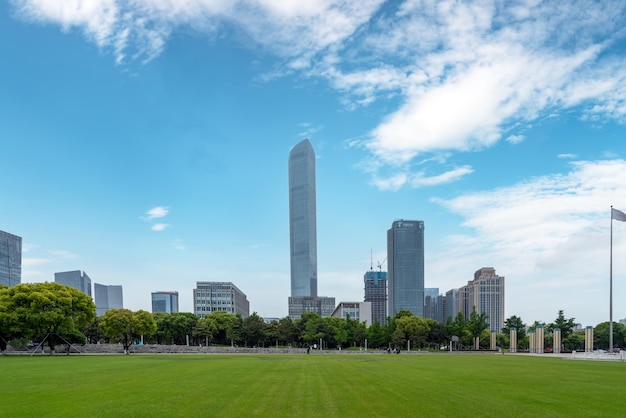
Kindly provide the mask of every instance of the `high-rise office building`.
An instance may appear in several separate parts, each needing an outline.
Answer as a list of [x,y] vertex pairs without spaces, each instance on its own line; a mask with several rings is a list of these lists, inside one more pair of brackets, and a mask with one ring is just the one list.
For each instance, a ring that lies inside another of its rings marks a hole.
[[174,291],[159,291],[151,293],[152,305],[152,313],[158,312],[175,313],[179,311],[178,305],[179,296],[178,292]]
[[463,312],[459,305],[459,289],[452,289],[446,292],[445,301],[446,307],[444,319],[444,324],[450,317],[453,321],[458,312]]
[[54,273],[55,282],[60,284],[70,286],[79,290],[91,297],[92,295],[92,283],[90,278],[84,271],[78,270],[72,271],[60,272]]
[[316,205],[315,154],[309,140],[305,139],[292,148],[289,157],[289,206],[290,242],[291,292],[291,296],[302,296],[313,297],[317,296],[317,247],[316,224]]
[[196,316],[202,317],[217,311],[223,311],[232,314],[239,314],[243,318],[249,317],[249,303],[245,294],[240,290],[231,282],[197,282],[197,286],[193,291],[194,312]]
[[439,288],[424,288],[424,295],[425,297],[429,296],[433,298],[436,298],[439,294]]
[[289,155],[288,165],[289,173],[289,200],[291,295],[288,300],[289,308],[289,316],[293,319],[297,319],[305,312],[314,312],[322,316],[329,316],[334,308],[334,298],[324,297],[317,297],[317,254],[315,156],[314,151],[309,140],[305,139],[294,146]]
[[505,282],[505,277],[497,275],[495,269],[491,267],[483,267],[475,272],[474,280],[467,282],[469,283],[458,291],[465,295],[465,303],[464,310],[467,319],[475,306],[478,314],[485,313],[487,316],[487,321],[490,326],[489,330],[499,333],[504,326]]
[[387,321],[387,272],[369,270],[364,275],[364,302],[371,302],[372,319],[372,323],[377,322],[381,325],[385,325]]
[[423,315],[424,317],[436,320],[437,313],[438,307],[437,305],[439,293],[439,288],[424,288],[424,308]]
[[0,285],[13,286],[21,283],[22,253],[22,238],[18,236],[2,231],[0,231]]
[[94,298],[96,306],[96,312],[98,316],[104,315],[105,312],[110,309],[123,309],[123,290],[121,285],[105,285],[94,283]]
[[424,222],[413,220],[399,220],[393,222],[392,227],[387,231],[388,271],[389,316],[393,316],[401,310],[407,310],[420,317],[424,317]]
[[437,300],[435,313],[435,317],[434,319],[440,323],[444,324],[446,323],[447,313],[447,306],[446,299],[445,295],[441,294],[437,296]]

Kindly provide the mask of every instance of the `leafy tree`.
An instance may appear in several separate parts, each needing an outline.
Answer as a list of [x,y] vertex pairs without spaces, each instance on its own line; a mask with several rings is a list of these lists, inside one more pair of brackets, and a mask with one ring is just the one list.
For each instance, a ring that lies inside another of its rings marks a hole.
[[349,324],[345,319],[337,317],[327,317],[323,319],[324,329],[328,331],[329,339],[331,341],[328,341],[329,346],[343,347],[348,340],[348,328]]
[[206,318],[214,323],[216,331],[213,337],[214,341],[221,344],[231,344],[232,339],[229,337],[233,337],[234,335],[231,330],[233,328],[234,320],[235,315],[228,313],[224,311],[216,311],[205,317]]
[[450,337],[457,336],[459,340],[462,345],[469,345],[472,339],[472,336],[469,329],[470,326],[468,321],[461,312],[458,312],[454,319],[448,318],[446,324],[446,328]]
[[[594,348],[609,350],[609,336],[610,324],[608,320],[597,325],[594,330]],[[624,324],[613,322],[613,341],[614,347],[624,347],[626,336],[626,327]],[[584,345],[584,337],[583,339],[583,347]]]
[[545,322],[538,321],[536,320],[529,326],[528,327],[528,331],[536,331],[536,329],[540,326],[544,327],[544,330],[546,326]]
[[162,314],[155,318],[157,321],[157,331],[167,343],[182,345],[186,344],[187,340],[187,336],[191,335],[196,324],[199,318],[195,314],[187,312],[176,312],[172,313],[158,313]]
[[152,314],[157,326],[156,332],[152,335],[153,340],[158,344],[166,344],[169,340],[171,343],[171,335],[168,334],[169,327],[168,323],[170,320],[170,314],[165,312],[156,312]]
[[513,315],[504,321],[504,326],[501,331],[504,335],[510,336],[510,332],[512,328],[516,328],[516,332],[518,341],[523,340],[526,335],[526,324],[522,321],[521,317]]
[[414,316],[402,316],[395,319],[396,328],[393,334],[392,341],[395,346],[403,346],[408,341],[410,341],[413,347],[422,347],[425,343],[430,330],[429,324],[425,318]]
[[547,333],[552,334],[555,328],[559,328],[561,332],[561,336],[562,340],[566,339],[572,331],[576,325],[575,318],[568,318],[570,319],[565,318],[563,310],[559,310],[558,315],[554,322],[547,325],[546,329]]
[[429,332],[427,337],[427,341],[434,344],[439,345],[448,343],[450,340],[450,336],[445,325],[431,319],[426,319],[429,324]]
[[216,321],[209,316],[205,316],[199,319],[194,328],[192,332],[193,338],[197,340],[202,344],[202,341],[206,341],[208,346],[208,341],[212,340],[218,331]]
[[510,345],[510,334],[504,334],[500,333],[496,335],[496,346],[501,348],[504,347],[509,347]]
[[134,312],[132,317],[133,321],[133,334],[138,338],[144,335],[149,336],[153,334],[156,330],[156,324],[153,317],[151,313],[144,310],[139,310]]
[[406,343],[407,339],[407,337],[404,331],[400,328],[396,327],[391,336],[391,345],[394,347],[404,347]]
[[325,338],[326,332],[323,319],[318,314],[311,312],[304,312],[297,321],[296,325],[300,332],[300,337],[305,344],[313,344],[318,342],[320,338]]
[[243,341],[243,322],[242,318],[239,314],[235,315],[230,313],[230,325],[226,332],[226,338],[230,341],[232,345],[237,343]]
[[489,324],[487,321],[488,317],[485,312],[478,314],[474,305],[468,322],[469,330],[474,341],[474,345],[475,349],[479,349],[479,340],[483,332],[489,328]]
[[407,310],[400,310],[394,315],[392,320],[396,320],[401,318],[404,317],[411,317],[415,316],[411,311]]
[[105,338],[105,336],[100,327],[100,323],[101,321],[100,317],[96,317],[95,320],[90,323],[85,327],[81,331],[86,338],[88,343],[94,344]]
[[277,335],[279,340],[286,344],[295,343],[299,338],[299,333],[297,328],[293,321],[290,317],[286,317],[278,320],[277,331]]
[[24,283],[3,290],[0,305],[0,327],[8,327],[8,335],[27,337],[44,336],[49,347],[51,355],[55,353],[55,348],[59,335],[69,335],[74,334],[94,320],[96,316],[95,304],[91,298],[82,292],[74,288],[56,283]]
[[[585,334],[584,330],[579,332],[573,332],[568,335],[563,341],[563,346],[565,350],[573,351],[574,350],[584,350],[585,344]],[[608,346],[608,331],[607,333],[607,348]],[[594,338],[595,340],[595,335]]]
[[375,347],[379,348],[387,345],[389,341],[387,336],[385,327],[381,326],[377,320],[367,329],[368,346]]
[[242,330],[243,336],[245,341],[257,346],[261,345],[265,340],[265,323],[263,319],[255,312],[243,320],[242,325]]
[[156,332],[157,326],[154,318],[151,313],[141,310],[133,312],[127,309],[109,309],[101,318],[101,327],[105,335],[111,339],[122,343],[125,354],[129,354],[129,347],[133,344],[134,340],[142,335],[150,335]]
[[268,345],[276,344],[276,347],[278,344],[279,336],[278,331],[278,327],[279,321],[274,320],[264,325],[264,334]]
[[353,341],[356,345],[363,346],[367,337],[367,327],[364,321],[360,323],[356,320],[352,322],[354,323],[353,332]]
[[11,297],[12,293],[9,287],[0,284],[0,352],[3,353],[6,349],[9,342],[13,339],[17,339],[24,336],[23,331],[20,326],[16,313],[14,311]]

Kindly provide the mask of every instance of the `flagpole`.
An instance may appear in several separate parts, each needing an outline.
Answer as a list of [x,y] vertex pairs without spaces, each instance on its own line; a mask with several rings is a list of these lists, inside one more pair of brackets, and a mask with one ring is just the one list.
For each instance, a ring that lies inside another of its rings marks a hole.
[[611,214],[610,237],[610,310],[609,333],[609,352],[613,354],[613,311],[612,298],[613,300],[612,293],[612,231],[613,211],[613,207],[611,204]]

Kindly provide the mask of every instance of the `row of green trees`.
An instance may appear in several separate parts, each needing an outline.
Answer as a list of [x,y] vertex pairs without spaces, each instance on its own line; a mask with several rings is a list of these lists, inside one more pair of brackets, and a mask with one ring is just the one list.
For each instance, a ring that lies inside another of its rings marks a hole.
[[[567,351],[578,350],[584,350],[585,346],[585,334],[584,330],[575,331],[576,325],[575,318],[566,318],[563,310],[559,310],[557,317],[553,322],[548,323],[536,321],[529,326],[523,322],[521,318],[514,315],[505,320],[501,335],[498,336],[499,345],[505,347],[509,347],[509,335],[512,328],[517,329],[518,344],[518,348],[527,349],[529,345],[529,341],[528,332],[534,331],[540,326],[544,328],[544,347],[553,348],[553,331],[558,328],[561,332],[561,339],[562,349]],[[610,323],[607,321],[596,325],[594,328],[594,347],[598,349],[609,349],[609,335]],[[613,339],[614,347],[624,348],[626,345],[626,325],[619,323],[613,322]]]
[[[224,312],[215,312],[201,318],[191,313],[151,313],[141,310],[135,312],[125,309],[113,309],[96,318],[94,303],[91,298],[74,288],[54,283],[26,283],[11,287],[0,287],[0,351],[5,351],[9,341],[45,341],[53,354],[56,344],[83,344],[87,342],[120,342],[127,353],[131,344],[140,340],[146,343],[167,344],[269,346],[283,346],[304,347],[321,342],[325,348],[361,347],[382,348],[438,348],[446,345],[454,338],[457,348],[487,348],[490,343],[488,316],[473,311],[467,319],[461,313],[442,324],[431,319],[418,317],[407,311],[400,311],[384,325],[375,323],[369,327],[355,320],[332,317],[323,318],[313,313],[306,313],[295,321],[287,317],[268,323],[255,313],[246,318]],[[497,337],[498,347],[509,347],[509,332],[513,327],[517,329],[519,349],[529,348],[527,330],[531,331],[542,325],[545,329],[546,347],[552,347],[552,331],[557,328],[561,330],[563,350],[581,350],[584,346],[584,331],[574,332],[575,318],[567,318],[561,310],[553,323],[546,324],[536,321],[529,327],[516,315],[505,320],[505,326]],[[595,348],[608,348],[608,322],[597,325],[595,332]],[[617,346],[623,346],[626,338],[626,326],[614,322],[614,341]]]

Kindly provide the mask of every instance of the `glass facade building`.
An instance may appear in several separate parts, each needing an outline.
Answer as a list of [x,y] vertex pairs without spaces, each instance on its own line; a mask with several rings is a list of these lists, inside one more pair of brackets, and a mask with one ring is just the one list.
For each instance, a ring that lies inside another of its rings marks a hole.
[[300,296],[313,297],[317,296],[317,247],[316,224],[316,192],[315,169],[315,154],[309,140],[305,139],[293,147],[289,155],[289,207],[290,241],[291,291],[291,297]]
[[98,316],[103,315],[108,309],[123,309],[123,290],[121,285],[105,285],[94,283],[94,298],[96,306],[96,312]]
[[386,325],[387,319],[387,272],[370,270],[364,274],[364,301],[372,303],[371,304],[372,323],[377,322],[382,325]]
[[317,296],[318,297],[297,296],[293,296],[288,299],[289,317],[293,320],[300,318],[303,313],[308,312],[313,312],[323,317],[327,317],[331,316],[335,308],[335,298],[331,297]]
[[21,283],[22,255],[22,238],[18,236],[2,231],[0,231],[0,284],[7,286],[13,286]]
[[240,290],[231,282],[197,282],[196,289],[193,289],[193,293],[194,313],[199,317],[209,315],[213,312],[218,311],[223,311],[232,314],[239,314],[243,318],[249,317],[249,303],[245,294]]
[[387,234],[388,270],[389,316],[393,317],[399,310],[407,310],[420,317],[424,317],[424,222],[413,220],[398,220],[393,223]]
[[60,284],[70,286],[79,290],[91,297],[92,295],[92,283],[90,278],[85,272],[78,270],[74,270],[76,271],[71,271],[54,273],[55,282]]
[[152,306],[152,313],[160,312],[171,313],[179,312],[178,304],[179,296],[178,292],[174,291],[161,291],[159,292],[154,292],[151,294]]

